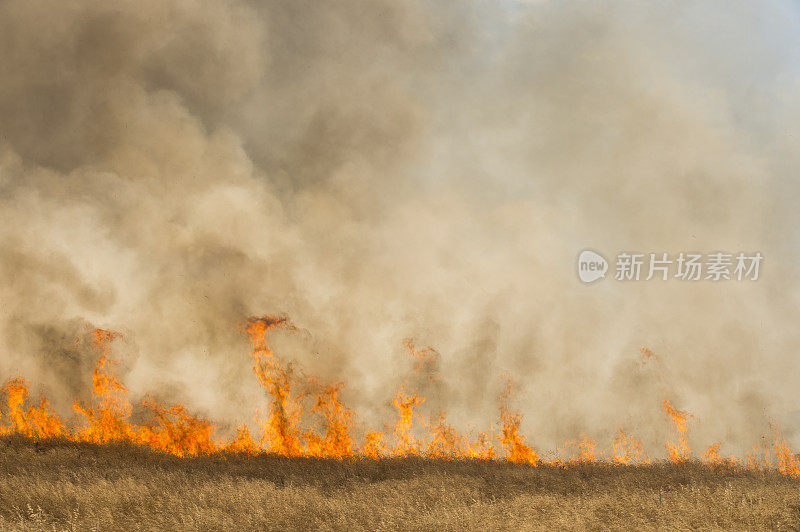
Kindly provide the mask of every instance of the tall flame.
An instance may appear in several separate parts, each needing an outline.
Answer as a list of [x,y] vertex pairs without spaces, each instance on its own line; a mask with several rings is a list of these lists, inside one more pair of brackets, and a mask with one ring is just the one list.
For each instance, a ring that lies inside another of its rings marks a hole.
[[508,407],[508,401],[512,394],[513,388],[513,384],[509,378],[505,389],[501,396],[500,416],[501,426],[501,442],[506,451],[506,457],[508,461],[519,463],[527,463],[534,467],[538,465],[539,457],[535,450],[525,443],[525,438],[519,433],[522,417],[520,413],[516,412],[511,412]]
[[140,435],[127,421],[131,413],[131,405],[127,399],[127,389],[113,373],[114,360],[110,359],[111,343],[121,336],[117,333],[97,328],[92,333],[94,347],[100,351],[101,355],[96,364],[92,377],[91,404],[86,407],[77,401],[73,405],[74,411],[85,419],[85,426],[77,434],[78,440],[96,443],[103,443],[122,441],[140,442]]
[[774,442],[774,452],[777,464],[777,469],[783,474],[797,479],[800,474],[800,460],[785,440],[776,424],[770,423],[773,432]]
[[267,333],[279,327],[292,327],[286,318],[263,317],[249,320],[246,330],[252,344],[253,370],[258,380],[270,399],[268,419],[261,423],[262,438],[261,443],[267,445],[272,452],[288,456],[297,456],[303,454],[298,426],[301,409],[292,393],[292,365],[282,365],[267,342]]
[[691,456],[691,451],[688,442],[687,436],[688,418],[691,416],[687,412],[675,409],[670,403],[669,399],[665,399],[662,404],[663,409],[673,422],[674,430],[677,436],[677,443],[666,441],[665,446],[670,460],[674,463],[683,462],[689,460]]

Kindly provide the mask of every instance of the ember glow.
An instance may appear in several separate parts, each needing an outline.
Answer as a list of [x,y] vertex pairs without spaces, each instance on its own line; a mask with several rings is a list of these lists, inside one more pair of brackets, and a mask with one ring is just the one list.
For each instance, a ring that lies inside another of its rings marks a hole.
[[[150,414],[148,422],[140,424],[132,420],[133,405],[128,398],[128,390],[114,372],[113,343],[122,336],[114,331],[95,329],[91,335],[98,357],[93,374],[89,402],[74,401],[72,419],[63,420],[42,396],[36,405],[30,400],[27,380],[18,376],[7,381],[2,389],[5,403],[0,420],[0,435],[16,434],[36,439],[63,438],[76,442],[105,443],[131,443],[178,456],[236,453],[255,454],[265,452],[289,457],[370,458],[417,456],[457,460],[470,459],[499,460],[536,466],[603,462],[618,465],[641,465],[652,463],[639,440],[620,426],[606,448],[585,433],[543,458],[521,431],[522,415],[511,407],[514,385],[509,379],[500,397],[498,423],[477,434],[463,434],[454,429],[443,412],[431,419],[417,412],[426,398],[410,390],[408,381],[401,382],[392,401],[397,416],[385,424],[385,430],[365,430],[360,438],[355,434],[356,416],[339,398],[345,383],[322,384],[315,377],[301,376],[271,349],[268,336],[276,329],[296,330],[288,319],[269,316],[250,319],[244,329],[251,343],[252,370],[269,402],[269,411],[257,415],[258,433],[254,439],[247,424],[241,424],[230,439],[217,437],[218,427],[211,422],[192,415],[183,404],[165,405],[148,398],[137,405]],[[794,479],[800,477],[800,461],[775,424],[771,423],[773,446],[760,449],[756,445],[745,460],[719,455],[720,443],[713,443],[701,455],[707,465],[750,470],[775,470]],[[667,459],[675,464],[693,459],[687,436],[690,414],[674,408],[668,398],[661,404],[672,426],[670,438],[665,443]],[[404,343],[414,361],[414,373],[429,371],[439,354],[433,349],[418,350],[410,340]]]

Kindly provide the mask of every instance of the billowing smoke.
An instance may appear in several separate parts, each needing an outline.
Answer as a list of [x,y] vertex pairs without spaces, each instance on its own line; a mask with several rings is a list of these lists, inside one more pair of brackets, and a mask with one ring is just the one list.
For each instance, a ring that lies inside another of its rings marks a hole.
[[[403,338],[439,350],[441,382],[425,407],[445,411],[458,427],[484,427],[496,417],[498,391],[505,375],[517,381],[516,404],[525,416],[523,429],[534,444],[547,449],[583,431],[602,440],[622,423],[656,449],[669,427],[658,405],[665,396],[696,416],[689,435],[699,444],[719,440],[736,451],[755,442],[771,417],[791,432],[798,403],[798,220],[798,154],[800,15],[793,3],[496,2],[167,0],[127,2],[7,0],[0,7],[0,374],[26,374],[64,410],[88,381],[94,355],[81,339],[93,326],[120,330],[125,339],[117,348],[122,376],[134,395],[159,394],[222,422],[251,421],[257,389],[240,326],[249,315],[286,314],[301,331],[275,338],[277,352],[327,381],[345,381],[344,399],[367,425],[384,418],[393,392],[410,368]],[[765,257],[758,282],[578,282],[574,258],[587,246],[613,257],[620,252],[760,251]],[[638,347],[653,349],[661,362],[640,365]]]

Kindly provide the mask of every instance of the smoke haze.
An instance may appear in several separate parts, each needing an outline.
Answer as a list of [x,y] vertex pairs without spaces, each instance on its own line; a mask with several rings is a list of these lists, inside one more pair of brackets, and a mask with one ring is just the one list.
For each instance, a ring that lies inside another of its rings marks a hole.
[[[403,338],[438,350],[440,379],[425,405],[431,413],[444,409],[457,428],[484,427],[496,418],[498,393],[506,374],[514,378],[525,433],[533,444],[546,450],[583,431],[601,440],[623,423],[657,453],[669,428],[659,405],[664,397],[696,416],[688,434],[697,445],[719,440],[733,451],[749,447],[775,418],[793,443],[800,435],[798,371],[798,183],[800,104],[800,14],[793,2],[665,2],[466,2],[171,0],[129,2],[6,0],[0,8],[0,376],[25,375],[51,396],[60,412],[86,387],[95,355],[81,338],[95,326],[121,331],[125,339],[116,346],[122,376],[134,397],[157,393],[221,422],[251,421],[258,391],[240,324],[252,315],[287,314],[300,331],[275,337],[276,353],[327,381],[344,381],[343,398],[366,426],[386,418],[393,393],[411,369]],[[760,251],[765,257],[758,282],[579,282],[574,269],[577,253],[588,246],[613,259],[620,252]],[[638,348],[644,345],[658,353],[659,364],[640,365]]]

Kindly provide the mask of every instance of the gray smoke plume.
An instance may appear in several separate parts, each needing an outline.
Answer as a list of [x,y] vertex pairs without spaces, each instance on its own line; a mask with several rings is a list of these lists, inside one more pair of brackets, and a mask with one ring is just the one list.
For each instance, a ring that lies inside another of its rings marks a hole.
[[[402,339],[438,350],[441,380],[425,408],[445,411],[458,428],[483,427],[495,419],[504,375],[517,382],[515,404],[525,416],[523,430],[536,446],[549,449],[583,431],[601,441],[623,423],[657,454],[670,427],[659,407],[664,397],[696,416],[689,433],[695,447],[717,441],[733,452],[753,444],[774,418],[796,442],[798,398],[797,215],[800,21],[795,3],[496,2],[166,0],[129,2],[8,0],[0,4],[0,375],[25,374],[65,412],[74,395],[87,388],[95,355],[84,337],[94,326],[118,330],[125,338],[115,346],[122,376],[134,396],[154,393],[222,422],[251,421],[258,392],[240,325],[251,315],[286,314],[301,332],[276,335],[277,353],[327,381],[345,381],[344,399],[367,427],[391,415],[389,400],[412,366]],[[613,259],[620,252],[760,251],[765,257],[758,282],[578,282],[574,258],[588,246]],[[640,364],[639,346],[652,348],[660,362]]]

